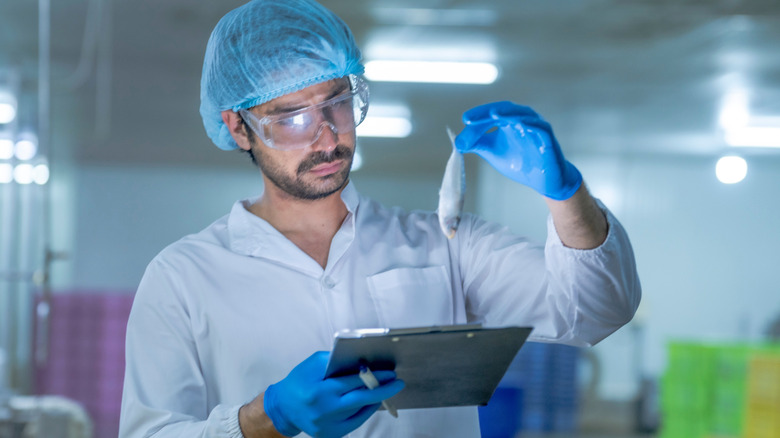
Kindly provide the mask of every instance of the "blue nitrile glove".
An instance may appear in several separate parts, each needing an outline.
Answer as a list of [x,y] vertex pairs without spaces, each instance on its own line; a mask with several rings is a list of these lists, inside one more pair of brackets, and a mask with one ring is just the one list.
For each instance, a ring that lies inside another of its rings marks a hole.
[[[456,138],[456,148],[463,153],[471,152],[479,155],[506,177],[532,188],[543,195],[556,200],[564,200],[572,196],[581,185],[582,177],[579,171],[564,158],[550,125],[529,107],[518,105],[508,101],[503,101],[478,106],[464,113],[463,120],[466,126]],[[498,128],[489,133],[492,128]]]
[[374,371],[375,376],[382,385],[370,391],[357,374],[325,379],[324,376],[330,353],[325,351],[315,353],[295,367],[285,379],[269,387],[264,394],[264,409],[278,431],[284,435],[293,436],[303,431],[314,437],[341,437],[359,427],[379,408],[382,401],[395,395],[405,386],[402,380],[396,380],[394,371]]

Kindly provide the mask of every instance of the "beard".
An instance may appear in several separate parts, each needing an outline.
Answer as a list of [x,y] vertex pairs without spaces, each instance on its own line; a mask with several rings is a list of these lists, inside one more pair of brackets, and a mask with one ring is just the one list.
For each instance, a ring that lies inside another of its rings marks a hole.
[[[347,184],[353,157],[353,150],[340,144],[329,152],[320,151],[311,154],[299,164],[294,175],[287,174],[281,165],[272,160],[253,144],[252,148],[258,166],[263,174],[267,177],[270,182],[283,191],[293,197],[304,200],[318,200],[329,196],[339,191]],[[345,168],[335,173],[317,178],[313,181],[307,179],[307,172],[318,165],[335,161],[336,160],[344,160],[346,164]]]

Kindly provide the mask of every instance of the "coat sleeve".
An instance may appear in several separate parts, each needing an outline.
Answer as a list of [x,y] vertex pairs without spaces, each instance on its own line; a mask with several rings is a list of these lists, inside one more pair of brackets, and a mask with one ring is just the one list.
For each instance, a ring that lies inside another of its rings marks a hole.
[[135,297],[128,324],[126,342],[126,367],[120,421],[119,438],[174,437],[210,437],[243,438],[238,421],[239,406],[217,405],[208,412],[207,391],[191,329],[188,309],[177,283],[175,271],[157,258],[148,266]]
[[614,216],[599,201],[599,206],[606,215],[609,228],[606,240],[598,248],[583,250],[565,247],[556,233],[552,218],[548,216],[548,238],[544,247],[512,234],[505,227],[470,216],[459,244],[459,263],[469,319],[487,326],[520,325],[534,327],[530,340],[545,342],[557,342],[578,346],[591,346],[602,340],[632,319],[641,299],[641,290],[633,250],[626,231]]

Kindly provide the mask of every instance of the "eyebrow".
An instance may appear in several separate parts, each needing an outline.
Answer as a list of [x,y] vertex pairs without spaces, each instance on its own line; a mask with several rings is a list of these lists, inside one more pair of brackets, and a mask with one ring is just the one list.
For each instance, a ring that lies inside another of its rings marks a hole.
[[[290,104],[288,107],[283,104],[280,106],[275,106],[273,107],[265,113],[266,116],[271,115],[276,115],[288,113],[301,110],[311,105],[304,105]],[[347,82],[341,81],[340,83],[341,85],[332,91],[323,101],[323,102],[331,99],[343,93],[349,86]]]

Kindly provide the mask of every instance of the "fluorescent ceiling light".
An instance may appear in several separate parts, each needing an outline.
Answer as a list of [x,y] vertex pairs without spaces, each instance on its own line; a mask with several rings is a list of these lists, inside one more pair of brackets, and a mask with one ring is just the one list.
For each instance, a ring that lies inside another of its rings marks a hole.
[[724,131],[724,140],[728,145],[736,147],[753,147],[780,148],[780,117],[774,116],[760,116],[752,115],[750,111],[747,92],[739,88],[734,88],[724,98],[719,117],[719,123]]
[[748,126],[727,130],[724,135],[726,143],[731,146],[738,147],[755,147],[780,148],[780,127],[767,127]]
[[408,118],[393,116],[368,116],[357,128],[356,132],[359,137],[376,137],[403,138],[407,137],[411,134],[412,128],[411,122]]
[[719,118],[719,124],[726,130],[738,128],[746,126],[750,117],[750,112],[748,106],[748,100],[746,91],[736,90],[729,93],[724,97]]
[[0,138],[0,160],[7,160],[12,158],[14,154],[14,142],[9,139],[4,139]]
[[37,152],[37,146],[32,140],[24,139],[17,142],[15,146],[15,155],[19,160],[26,161],[34,158]]
[[16,109],[11,103],[0,102],[0,124],[5,124],[9,123],[15,119],[16,115]]
[[20,164],[15,167],[13,173],[14,179],[17,183],[25,185],[33,182],[33,173],[34,167],[30,164]]
[[43,185],[47,183],[50,177],[50,173],[48,165],[44,164],[37,164],[33,169],[33,181],[39,185]]
[[9,163],[0,163],[0,184],[10,183],[13,179],[13,166]]
[[498,78],[498,68],[493,64],[481,62],[448,62],[376,60],[367,62],[365,76],[372,81],[402,82],[439,83],[479,84],[491,84]]
[[427,29],[414,32],[410,32],[407,26],[380,28],[372,31],[367,37],[367,41],[362,51],[366,60],[384,60],[477,62],[494,63],[499,59],[495,37],[485,32],[477,32],[460,29],[456,31],[450,30],[431,30]]
[[743,158],[736,156],[727,156],[720,158],[716,165],[716,175],[719,180],[720,181],[725,184],[733,184],[742,181],[746,176],[748,168],[747,163]]
[[406,105],[395,103],[379,103],[370,105],[367,117],[357,128],[356,132],[359,137],[375,137],[404,138],[409,136],[412,130],[411,115],[411,111]]
[[437,9],[415,8],[403,8],[384,7],[372,9],[373,18],[380,23],[390,24],[430,26],[491,26],[497,23],[498,19],[498,14],[496,10],[484,9]]
[[17,110],[17,102],[14,96],[9,92],[4,90],[0,90],[0,124],[6,124],[12,122],[16,118]]

